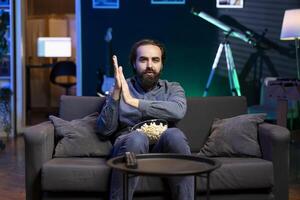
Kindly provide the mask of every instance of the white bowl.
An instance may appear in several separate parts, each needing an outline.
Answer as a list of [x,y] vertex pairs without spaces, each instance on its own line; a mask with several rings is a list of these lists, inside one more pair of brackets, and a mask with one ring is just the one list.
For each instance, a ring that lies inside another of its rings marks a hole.
[[136,130],[141,132],[147,135],[149,140],[149,143],[152,144],[156,142],[164,131],[168,128],[168,123],[166,120],[160,119],[150,119],[152,120],[147,120],[139,123],[132,127],[131,130],[131,131],[135,131]]

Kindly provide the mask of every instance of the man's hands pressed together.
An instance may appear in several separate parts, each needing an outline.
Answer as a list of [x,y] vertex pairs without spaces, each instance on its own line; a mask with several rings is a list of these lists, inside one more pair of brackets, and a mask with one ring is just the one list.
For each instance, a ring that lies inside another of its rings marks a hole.
[[122,89],[122,95],[125,102],[126,103],[136,108],[138,108],[139,104],[139,100],[131,96],[128,85],[123,73],[122,68],[123,67],[119,67],[119,73],[121,81]]
[[115,84],[112,96],[114,100],[119,100],[121,93],[125,103],[132,106],[136,108],[138,108],[139,104],[139,100],[131,96],[128,85],[125,78],[123,73],[122,66],[118,66],[118,63],[117,58],[114,54],[113,58],[114,72],[115,80]]
[[117,68],[119,68],[117,58],[114,54],[112,58],[113,59],[114,73],[115,83],[114,88],[112,93],[112,97],[114,100],[118,100],[120,99],[120,95],[122,86],[121,85],[121,81],[119,73],[119,69]]

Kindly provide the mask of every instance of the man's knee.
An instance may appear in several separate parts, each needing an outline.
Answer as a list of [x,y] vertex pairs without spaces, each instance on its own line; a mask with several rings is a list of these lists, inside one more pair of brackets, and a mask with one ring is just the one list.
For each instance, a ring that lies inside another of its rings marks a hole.
[[180,129],[176,128],[169,128],[163,133],[162,137],[167,140],[170,141],[177,143],[178,142],[185,141],[186,139],[185,135],[184,134]]
[[177,153],[189,155],[190,153],[190,149],[186,138],[184,134],[180,129],[176,128],[169,128],[163,133],[160,140],[163,151],[163,152],[168,153]]
[[147,151],[149,146],[149,142],[147,136],[145,134],[135,131],[129,134],[131,135],[128,137],[126,142],[127,150],[130,151],[138,153],[145,153],[145,151]]

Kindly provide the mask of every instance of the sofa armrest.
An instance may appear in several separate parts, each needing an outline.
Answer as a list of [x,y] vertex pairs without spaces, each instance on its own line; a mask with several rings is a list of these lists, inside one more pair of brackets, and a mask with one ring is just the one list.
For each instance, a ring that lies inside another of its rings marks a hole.
[[26,193],[26,200],[41,200],[41,168],[44,163],[52,158],[54,147],[54,128],[51,122],[48,121],[37,125],[26,128],[24,132],[25,152],[25,171]]
[[259,125],[259,137],[263,158],[267,160],[272,161],[273,165],[274,173],[274,189],[275,199],[282,200],[288,200],[288,190],[289,168],[289,148],[290,134],[289,130],[283,127],[276,125],[266,123],[262,123],[264,124]]

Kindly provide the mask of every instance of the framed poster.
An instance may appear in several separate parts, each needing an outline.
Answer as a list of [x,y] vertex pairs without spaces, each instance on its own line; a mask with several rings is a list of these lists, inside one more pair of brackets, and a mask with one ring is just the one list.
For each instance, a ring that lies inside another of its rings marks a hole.
[[219,8],[243,8],[244,0],[216,0],[216,7]]
[[185,4],[185,0],[151,0],[151,4]]
[[93,8],[102,9],[119,9],[119,0],[93,0]]
[[9,0],[0,0],[0,8],[8,8],[9,6]]

